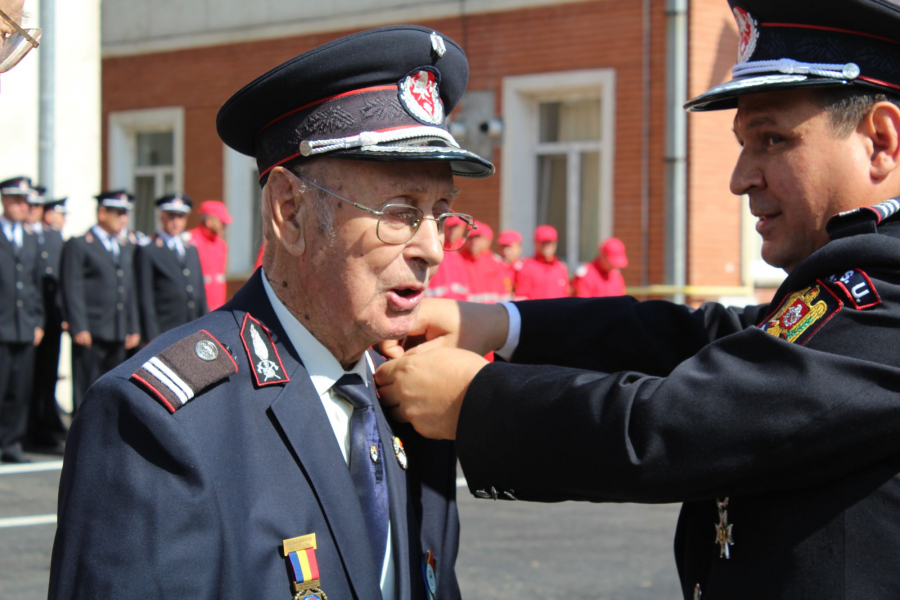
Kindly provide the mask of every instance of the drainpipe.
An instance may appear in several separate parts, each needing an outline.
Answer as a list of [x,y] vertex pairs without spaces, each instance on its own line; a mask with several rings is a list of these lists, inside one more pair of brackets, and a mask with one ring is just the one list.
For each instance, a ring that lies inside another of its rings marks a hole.
[[641,271],[641,286],[649,286],[650,218],[650,133],[651,107],[650,98],[651,76],[651,0],[643,0],[642,13],[642,114],[641,183],[641,225],[642,243],[641,254],[642,258]]
[[688,0],[667,0],[666,7],[667,41],[666,64],[666,124],[665,147],[666,185],[665,199],[666,205],[666,282],[677,290],[672,296],[673,301],[683,303],[685,299],[684,288],[686,284],[686,235],[687,173],[686,169],[687,139],[687,120],[683,105],[687,98],[687,16]]
[[55,67],[56,17],[55,0],[40,0],[39,9],[40,26],[42,30],[41,46],[38,51],[39,59],[39,113],[38,134],[39,138],[38,153],[38,183],[47,187],[47,197],[52,197],[54,187],[55,105]]

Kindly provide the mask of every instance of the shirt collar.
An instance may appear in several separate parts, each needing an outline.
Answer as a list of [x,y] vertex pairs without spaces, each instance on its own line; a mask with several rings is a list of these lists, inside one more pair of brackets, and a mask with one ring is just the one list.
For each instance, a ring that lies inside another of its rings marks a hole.
[[[268,281],[265,272],[261,268],[261,275],[264,288],[269,301],[291,344],[298,354],[311,379],[314,386],[319,394],[323,395],[346,373],[338,361],[302,324],[284,305],[277,296]],[[359,360],[349,372],[359,375],[368,388],[369,382],[368,372],[371,365],[369,356],[366,352],[364,357]]]
[[168,234],[164,231],[160,230],[157,233],[160,238],[162,238],[166,245],[171,247],[172,242],[177,245],[181,243],[181,239],[180,236],[172,236]]
[[116,237],[111,234],[98,225],[94,225],[91,230],[94,234],[102,240],[106,242],[111,242]]

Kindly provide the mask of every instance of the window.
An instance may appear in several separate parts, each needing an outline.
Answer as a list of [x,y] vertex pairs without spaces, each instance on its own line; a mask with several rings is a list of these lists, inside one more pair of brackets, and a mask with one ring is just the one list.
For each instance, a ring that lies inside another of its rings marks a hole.
[[237,152],[223,145],[224,178],[224,200],[234,220],[225,231],[229,247],[227,271],[229,277],[246,278],[252,273],[262,240],[261,191],[258,181],[258,171],[255,159]]
[[130,219],[130,227],[148,234],[157,230],[155,200],[165,194],[183,191],[183,162],[184,112],[182,108],[168,108],[118,112],[110,115],[108,153],[109,189],[126,189],[135,195],[135,206]]
[[574,270],[579,264],[593,259],[598,242],[612,235],[612,176],[614,113],[614,72],[610,70],[593,70],[505,78],[503,112],[505,121],[504,162],[517,168],[503,168],[503,192],[501,204],[501,226],[522,231],[528,253],[532,251],[530,233],[540,224],[552,224],[559,232],[558,255]]

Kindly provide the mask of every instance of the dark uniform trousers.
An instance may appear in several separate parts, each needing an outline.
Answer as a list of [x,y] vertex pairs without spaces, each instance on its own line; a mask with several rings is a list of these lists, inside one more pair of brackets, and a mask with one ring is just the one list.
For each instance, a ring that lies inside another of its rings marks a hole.
[[127,335],[139,331],[137,303],[133,270],[134,244],[121,244],[119,256],[114,256],[91,231],[82,236],[68,240],[64,246],[61,277],[64,306],[71,336],[83,331],[91,332],[92,344],[89,348],[73,343],[72,356],[73,391],[73,406],[77,410],[87,390],[99,376],[121,363],[125,356],[124,344]]
[[21,440],[26,432],[28,419],[28,403],[32,385],[35,327],[43,327],[44,317],[40,292],[38,249],[36,236],[27,227],[23,233],[22,248],[18,249],[0,232],[0,456],[14,456],[21,452]]
[[159,235],[154,235],[148,244],[136,247],[135,266],[143,339],[148,341],[173,328],[184,324],[208,313],[203,277],[197,248],[184,240],[185,253],[183,257],[167,246]]
[[521,339],[511,364],[498,362],[483,368],[468,389],[459,420],[457,448],[469,486],[476,496],[543,501],[684,502],[675,538],[676,561],[686,599],[900,599],[900,571],[891,557],[900,556],[900,327],[900,225],[895,218],[861,217],[866,210],[829,224],[833,239],[791,272],[769,305],[734,311],[712,303],[697,310],[664,302],[637,302],[632,299],[576,299],[518,303],[522,319]]
[[[59,518],[51,565],[49,598],[120,598],[138,594],[147,598],[236,599],[259,598],[288,600],[293,597],[282,540],[316,533],[320,587],[332,600],[380,600],[381,555],[373,555],[359,498],[319,395],[270,306],[258,271],[228,304],[215,312],[159,336],[133,358],[100,379],[88,394],[70,430],[60,485]],[[388,491],[398,600],[428,600],[424,561],[429,550],[434,559],[435,598],[454,600],[460,597],[455,571],[459,526],[455,500],[456,459],[452,443],[424,440],[407,427],[390,424],[376,405]],[[209,371],[189,337],[205,331],[218,341],[219,359],[232,353],[237,373],[209,384],[173,414],[163,406],[164,395],[158,396],[131,376],[152,359],[166,359],[164,352],[183,342],[188,356],[170,366],[188,383],[204,376]],[[409,469],[404,471],[391,448],[394,434],[404,443]],[[277,367],[267,382],[261,365],[263,355]],[[256,319],[256,340],[247,329],[252,319]]]
[[65,430],[60,419],[56,396],[63,320],[61,304],[62,300],[59,290],[59,276],[63,245],[61,232],[46,228],[41,232],[36,232],[40,254],[40,269],[42,298],[45,317],[44,337],[35,352],[34,363],[34,380],[29,417],[29,435],[39,440],[55,432],[61,432]]

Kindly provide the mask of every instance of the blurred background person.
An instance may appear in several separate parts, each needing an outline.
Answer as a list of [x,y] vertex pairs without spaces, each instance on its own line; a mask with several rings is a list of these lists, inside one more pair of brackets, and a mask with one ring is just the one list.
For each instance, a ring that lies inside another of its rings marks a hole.
[[23,19],[23,10],[24,0],[0,0],[0,74],[9,71],[32,49],[38,46],[41,35],[41,29],[24,29],[20,26]]
[[16,177],[0,183],[0,194],[2,198],[3,214],[0,218],[0,329],[0,461],[14,463],[29,462],[22,452],[22,442],[27,430],[29,399],[31,394],[35,347],[40,343],[43,336],[44,318],[40,289],[39,254],[37,237],[25,223],[29,212],[28,198],[35,192],[28,177]]
[[[459,252],[445,251],[443,260],[430,280],[429,285],[425,292],[426,297],[445,298],[457,300],[468,300],[470,292],[470,288],[466,270],[463,264],[463,259]],[[444,225],[445,234],[448,244],[456,244],[464,232],[463,221],[457,216],[446,218]]]
[[468,283],[469,288],[468,301],[491,304],[509,299],[510,297],[504,282],[504,267],[502,261],[495,257],[491,250],[493,238],[493,231],[488,225],[479,221],[475,221],[477,226],[470,234],[463,247],[459,252]]
[[534,257],[525,259],[516,279],[516,297],[527,299],[548,299],[565,297],[569,295],[569,284],[567,266],[556,257],[558,238],[557,230],[550,225],[541,225],[536,228],[534,236],[536,252]]
[[505,230],[498,235],[497,242],[503,264],[502,270],[504,282],[507,292],[511,298],[515,298],[515,287],[517,275],[523,264],[521,257],[522,251],[522,236],[518,231],[512,230]]
[[62,198],[46,201],[44,202],[43,223],[45,229],[52,229],[60,233],[65,225],[67,211],[66,206],[67,197]]
[[98,196],[97,223],[82,236],[69,239],[64,245],[60,280],[63,297],[63,306],[72,339],[73,412],[77,410],[86,391],[99,376],[123,362],[127,349],[136,348],[140,341],[139,320],[133,266],[135,244],[119,242],[119,236],[127,223],[134,197],[123,190],[101,192]]
[[583,264],[577,269],[572,282],[573,295],[579,297],[601,297],[625,295],[626,291],[624,280],[620,270],[628,266],[628,261],[624,243],[617,238],[609,238],[598,246],[598,252],[595,258],[591,263]]
[[40,344],[35,351],[33,389],[30,400],[28,427],[28,444],[42,449],[62,450],[56,435],[65,433],[65,428],[60,417],[56,396],[56,390],[63,324],[61,301],[59,293],[59,273],[64,241],[59,230],[45,223],[47,218],[54,221],[62,217],[59,207],[64,211],[65,198],[54,200],[46,197],[46,188],[37,185],[36,192],[29,199],[29,224],[38,239],[40,284],[45,322],[44,335]]
[[208,312],[203,276],[197,249],[188,240],[190,235],[184,235],[188,216],[192,207],[192,199],[185,194],[169,194],[156,200],[155,204],[159,210],[160,229],[149,239],[149,243],[138,247],[135,257],[135,267],[143,340],[148,342],[164,332],[198,318]]
[[224,203],[217,200],[205,200],[199,207],[200,224],[190,231],[190,241],[198,252],[204,282],[207,305],[210,311],[214,310],[226,302],[226,272],[228,247],[224,237],[225,229],[233,220]]

